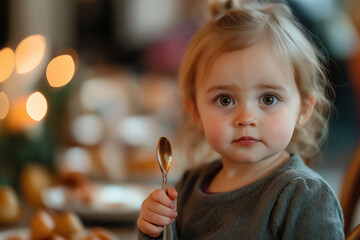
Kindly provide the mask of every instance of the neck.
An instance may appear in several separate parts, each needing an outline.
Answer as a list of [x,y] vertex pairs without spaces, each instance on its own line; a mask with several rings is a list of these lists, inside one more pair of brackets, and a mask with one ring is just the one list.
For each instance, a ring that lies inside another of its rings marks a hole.
[[238,176],[242,176],[247,175],[252,176],[263,175],[267,176],[266,175],[271,172],[283,163],[288,160],[290,156],[286,151],[283,151],[273,156],[263,160],[253,163],[230,163],[223,161],[223,169],[225,174],[230,178]]
[[215,177],[211,183],[209,187],[210,191],[218,192],[231,191],[247,185],[268,175],[289,159],[290,155],[285,151],[271,157],[255,163],[231,164],[227,163],[223,160],[223,167]]

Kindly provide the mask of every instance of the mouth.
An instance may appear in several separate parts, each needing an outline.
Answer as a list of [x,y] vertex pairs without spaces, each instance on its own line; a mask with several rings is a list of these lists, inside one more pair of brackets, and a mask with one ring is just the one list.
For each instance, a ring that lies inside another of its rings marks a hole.
[[250,146],[254,145],[259,142],[261,141],[259,140],[249,136],[244,136],[234,141],[236,143],[242,146]]

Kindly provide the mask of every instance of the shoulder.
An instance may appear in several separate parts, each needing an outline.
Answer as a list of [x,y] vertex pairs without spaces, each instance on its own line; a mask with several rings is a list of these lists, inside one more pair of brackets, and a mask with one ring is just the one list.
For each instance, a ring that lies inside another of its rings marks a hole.
[[324,196],[328,196],[323,201],[332,199],[337,202],[337,197],[330,185],[318,174],[314,171],[305,165],[300,157],[296,155],[291,158],[289,163],[282,169],[275,174],[273,180],[271,184],[275,186],[282,186],[279,190],[279,197],[305,199],[309,199],[313,196],[321,195]]
[[316,205],[321,203],[332,202],[337,204],[338,200],[336,194],[327,182],[323,178],[315,176],[310,175],[306,173],[299,171],[297,172],[288,172],[283,174],[276,179],[278,181],[282,181],[283,186],[279,195],[279,198],[287,202],[291,202],[291,199],[298,201],[310,201],[314,200],[315,197],[317,201],[314,201],[310,204]]
[[336,239],[343,239],[343,216],[339,201],[336,195],[328,183],[319,175],[296,159],[294,162],[290,163],[291,167],[284,169],[278,172],[270,184],[274,188],[281,186],[278,190],[277,195],[277,199],[272,212],[276,229],[291,229],[290,233],[285,231],[285,235],[294,233],[293,231],[299,232],[301,237],[312,236],[306,234],[312,234],[315,236],[324,237],[317,234],[322,234],[325,236],[330,236],[326,234],[340,237]]
[[323,179],[315,177],[303,176],[297,176],[286,184],[278,196],[277,200],[272,211],[273,221],[275,229],[282,231],[284,237],[284,239],[293,239],[295,232],[299,239],[344,239],[343,228],[344,221],[340,204],[336,195],[328,184]]
[[308,190],[313,189],[327,189],[331,190],[331,188],[325,180],[317,173],[309,167],[305,165],[303,161],[299,155],[293,155],[285,164],[278,169],[274,171],[271,177],[271,181],[276,183],[278,187],[279,185],[286,189],[290,190],[294,188],[301,188],[297,190],[299,190],[303,188]]

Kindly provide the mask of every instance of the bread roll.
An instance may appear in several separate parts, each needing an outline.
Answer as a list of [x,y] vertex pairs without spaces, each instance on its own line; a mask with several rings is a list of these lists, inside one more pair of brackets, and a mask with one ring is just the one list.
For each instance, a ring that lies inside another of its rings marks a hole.
[[82,232],[82,233],[70,235],[72,236],[68,239],[70,240],[101,240],[90,232]]
[[100,227],[96,227],[92,229],[91,232],[101,240],[115,240],[116,238],[108,231]]
[[33,240],[42,240],[49,239],[53,234],[55,226],[55,223],[52,217],[46,211],[42,210],[38,210],[33,216],[31,220],[30,226],[31,236]]
[[48,240],[67,240],[65,238],[57,234],[53,233],[50,239]]
[[55,232],[60,235],[68,239],[70,236],[81,232],[84,231],[84,227],[79,217],[75,214],[71,212],[64,212],[62,213],[61,213],[55,217]]
[[31,164],[26,166],[23,170],[21,174],[20,180],[20,184],[21,190],[26,200],[32,205],[38,207],[42,207],[43,203],[41,198],[41,194],[43,190],[52,186],[53,180],[52,176],[48,169],[43,166],[35,164]]
[[13,235],[15,236],[10,236],[5,239],[6,240],[23,240],[23,238],[19,236],[17,236]]
[[7,186],[0,186],[0,224],[10,224],[15,222],[19,219],[20,213],[20,207],[18,198],[15,192],[11,187]]

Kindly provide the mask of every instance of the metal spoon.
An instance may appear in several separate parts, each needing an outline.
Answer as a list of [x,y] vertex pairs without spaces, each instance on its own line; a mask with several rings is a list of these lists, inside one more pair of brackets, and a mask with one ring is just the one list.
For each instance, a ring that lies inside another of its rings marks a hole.
[[163,137],[161,137],[158,141],[156,155],[162,174],[163,179],[162,188],[166,193],[167,187],[167,174],[169,170],[172,160],[172,151],[170,143],[167,138]]
[[[163,137],[161,137],[158,141],[156,153],[156,156],[162,173],[162,177],[163,181],[162,184],[162,188],[166,193],[167,189],[167,176],[172,160],[172,151],[170,143],[167,138]],[[164,226],[163,239],[164,240],[169,239],[167,240],[172,240],[173,238],[172,233],[171,224],[169,225]]]

